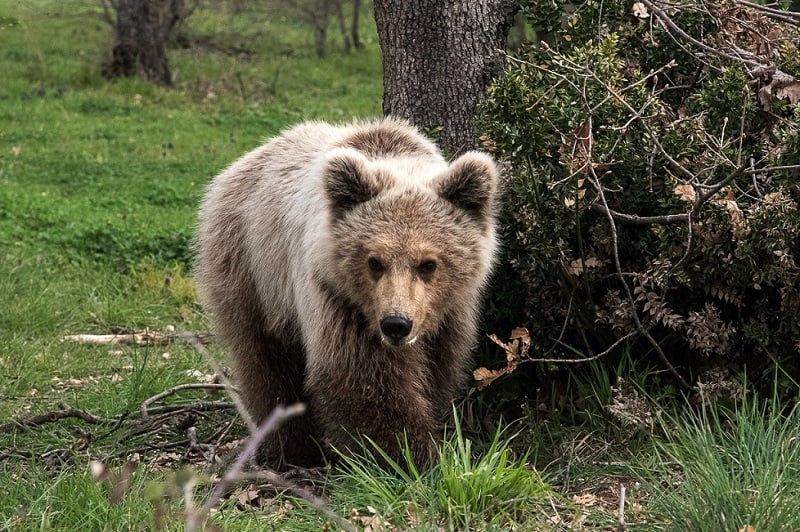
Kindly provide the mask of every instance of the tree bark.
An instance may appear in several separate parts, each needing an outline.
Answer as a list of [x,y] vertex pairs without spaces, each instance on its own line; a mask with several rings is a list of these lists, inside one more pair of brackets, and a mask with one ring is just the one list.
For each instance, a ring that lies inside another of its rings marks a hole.
[[[166,55],[165,44],[166,35],[162,28],[161,19],[163,3],[161,0],[118,0],[116,9],[117,13],[115,28],[116,42],[113,48],[111,60],[103,67],[103,74],[109,78],[134,76],[142,72],[148,80],[169,87],[172,81]],[[169,21],[173,26],[175,21]]]
[[455,155],[476,147],[478,134],[475,129],[475,120],[479,104],[492,80],[503,72],[504,62],[502,53],[518,2],[508,0],[375,0],[375,16],[380,44],[383,52],[384,86],[383,113],[407,119],[430,132],[438,132],[438,142],[445,151]]

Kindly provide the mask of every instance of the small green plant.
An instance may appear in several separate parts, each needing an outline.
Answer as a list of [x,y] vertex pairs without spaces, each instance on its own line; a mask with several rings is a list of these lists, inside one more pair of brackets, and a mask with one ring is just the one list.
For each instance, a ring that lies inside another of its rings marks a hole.
[[145,264],[139,269],[132,269],[133,287],[137,292],[150,295],[163,295],[176,304],[191,304],[197,302],[197,289],[193,278],[185,274],[180,263],[176,263],[170,268],[161,268],[150,262]]

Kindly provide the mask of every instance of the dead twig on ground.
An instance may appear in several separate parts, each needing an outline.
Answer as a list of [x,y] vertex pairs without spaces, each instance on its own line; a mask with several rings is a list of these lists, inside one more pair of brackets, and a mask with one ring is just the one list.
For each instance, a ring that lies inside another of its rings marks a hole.
[[183,384],[172,387],[143,401],[140,407],[140,412],[142,420],[148,420],[150,412],[150,405],[174,394],[180,391],[194,389],[218,390],[222,391],[230,388],[227,384],[211,383],[189,383],[187,384]]
[[19,418],[9,423],[0,425],[0,433],[8,433],[35,427],[48,423],[58,422],[63,419],[70,418],[75,418],[80,419],[88,423],[98,425],[109,425],[117,422],[117,418],[104,418],[83,410],[75,408],[65,404],[61,404],[61,409],[42,414],[25,416]]
[[62,341],[68,341],[87,344],[108,345],[160,345],[164,346],[180,342],[187,343],[193,346],[198,344],[203,345],[210,343],[214,335],[204,332],[186,331],[178,333],[167,333],[145,329],[141,330],[114,334],[88,334],[68,335],[61,337]]

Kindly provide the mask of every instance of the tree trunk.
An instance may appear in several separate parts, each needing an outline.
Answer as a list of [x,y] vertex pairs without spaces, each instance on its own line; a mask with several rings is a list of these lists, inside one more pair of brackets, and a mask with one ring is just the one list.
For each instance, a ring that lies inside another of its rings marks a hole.
[[336,11],[337,20],[338,22],[340,31],[342,35],[344,48],[346,53],[351,52],[350,34],[348,31],[344,14],[343,7],[344,0],[337,0],[334,7]]
[[317,0],[316,7],[311,15],[314,23],[315,47],[317,56],[321,58],[327,56],[327,31],[330,19],[330,15],[332,0]]
[[117,4],[117,14],[115,27],[116,35],[116,42],[112,51],[112,59],[104,66],[103,73],[109,78],[134,76],[142,72],[148,80],[166,86],[172,83],[165,50],[165,34],[160,23],[162,3],[158,0],[119,0]]
[[454,155],[478,146],[475,119],[479,104],[489,83],[502,73],[504,62],[500,51],[505,49],[505,41],[519,2],[508,0],[375,0],[375,16],[380,44],[383,52],[384,86],[383,114],[402,117],[429,131],[438,131],[438,142],[445,151]]
[[353,46],[357,49],[362,49],[364,46],[360,39],[359,25],[360,21],[360,14],[362,2],[361,0],[353,0],[353,6],[351,30],[351,34]]

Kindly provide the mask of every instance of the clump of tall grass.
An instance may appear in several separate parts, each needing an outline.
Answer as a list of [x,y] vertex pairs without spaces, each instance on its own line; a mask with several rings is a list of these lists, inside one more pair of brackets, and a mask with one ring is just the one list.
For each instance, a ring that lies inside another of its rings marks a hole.
[[464,436],[457,421],[454,433],[437,453],[437,459],[428,471],[422,472],[414,464],[406,444],[403,464],[395,462],[381,449],[370,442],[359,455],[341,455],[341,489],[339,493],[347,499],[341,503],[357,508],[365,508],[395,526],[434,525],[454,530],[475,529],[492,529],[515,523],[519,526],[521,515],[535,519],[551,492],[539,473],[528,464],[527,455],[516,456],[509,445],[513,438],[508,436],[503,429],[498,429],[490,443],[482,450],[475,449],[473,442]]
[[[800,513],[797,508],[800,497],[800,411],[797,403],[787,411],[778,400],[748,397],[733,409],[726,409],[716,405],[704,406],[698,413],[681,415],[668,421],[667,439],[657,443],[657,450],[663,470],[654,472],[652,512],[663,516],[674,530],[800,530]],[[668,489],[664,489],[665,478],[669,483]]]

